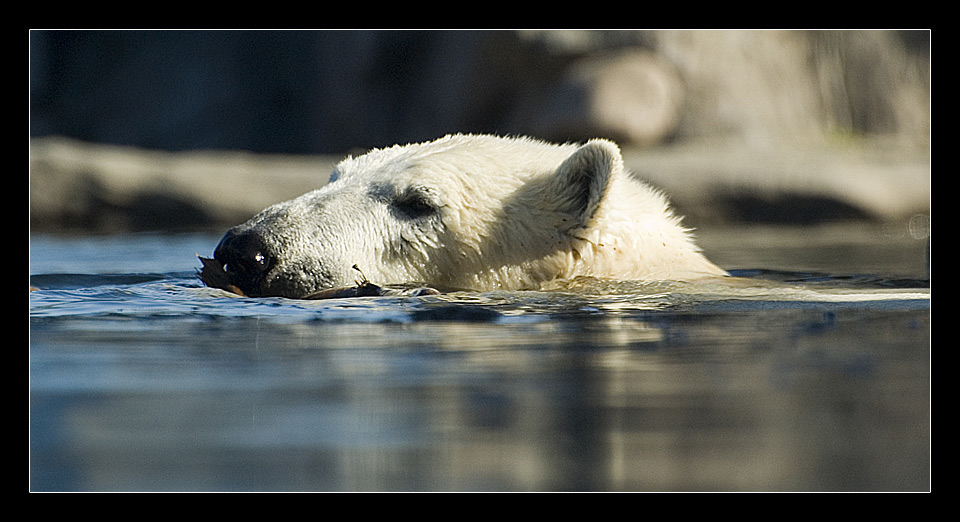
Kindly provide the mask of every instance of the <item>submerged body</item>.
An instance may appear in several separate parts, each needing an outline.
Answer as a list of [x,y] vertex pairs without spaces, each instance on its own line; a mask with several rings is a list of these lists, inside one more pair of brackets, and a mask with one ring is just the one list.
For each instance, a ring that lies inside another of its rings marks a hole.
[[540,288],[552,282],[579,277],[630,280],[686,280],[727,274],[704,257],[688,232],[671,210],[664,196],[626,172],[618,146],[606,140],[592,140],[582,145],[556,145],[525,138],[506,138],[484,135],[451,135],[432,142],[377,149],[358,157],[349,157],[336,166],[327,185],[289,201],[273,205],[227,233],[213,255],[225,272],[223,280],[246,295],[303,298],[331,288],[350,287],[356,283],[355,265],[377,285],[419,283],[438,287],[480,290]]

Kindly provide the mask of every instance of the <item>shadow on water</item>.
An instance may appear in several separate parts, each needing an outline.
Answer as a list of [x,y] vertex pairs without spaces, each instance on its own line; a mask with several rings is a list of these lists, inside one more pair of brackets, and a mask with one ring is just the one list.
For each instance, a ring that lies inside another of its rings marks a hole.
[[[71,265],[56,244],[39,242],[39,252],[56,261],[36,260],[30,297],[31,456],[30,488],[35,491],[620,491],[929,490],[929,416],[930,294],[928,279],[786,270],[736,270],[733,280],[697,283],[578,282],[549,292],[465,292],[419,297],[393,296],[309,301],[240,298],[199,284],[192,267],[132,260],[128,240],[65,243],[74,260]],[[206,243],[207,239],[180,239],[184,244],[152,245],[170,239],[142,238],[145,258]],[[121,269],[102,262],[96,274],[88,256],[127,257]]]

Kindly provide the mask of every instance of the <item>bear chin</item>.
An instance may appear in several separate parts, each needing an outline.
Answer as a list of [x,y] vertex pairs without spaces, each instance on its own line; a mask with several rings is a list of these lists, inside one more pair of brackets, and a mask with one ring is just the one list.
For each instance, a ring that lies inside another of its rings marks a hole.
[[314,300],[361,297],[390,296],[411,296],[415,297],[440,294],[440,291],[431,287],[418,285],[404,285],[396,287],[379,286],[369,281],[361,274],[361,280],[357,281],[355,285],[349,286],[328,288],[306,293],[293,292],[285,294],[281,293],[274,295],[248,295],[242,290],[230,282],[229,276],[220,262],[215,259],[198,256],[203,268],[197,272],[199,279],[208,287],[223,290],[241,297],[284,297],[293,299]]

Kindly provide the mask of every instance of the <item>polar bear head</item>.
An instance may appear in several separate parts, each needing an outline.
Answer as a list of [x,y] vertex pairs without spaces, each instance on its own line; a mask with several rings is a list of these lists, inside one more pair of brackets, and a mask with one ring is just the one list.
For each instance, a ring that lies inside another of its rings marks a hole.
[[580,276],[639,279],[667,279],[724,274],[701,255],[660,194],[626,173],[618,146],[606,140],[593,140],[581,145],[554,145],[526,138],[505,138],[482,135],[450,135],[435,141],[374,150],[360,157],[348,157],[335,167],[327,185],[294,199],[271,206],[227,233],[213,255],[223,265],[231,283],[250,296],[302,297],[326,288],[351,285],[357,280],[356,265],[368,280],[378,283],[423,283],[441,287],[481,290],[537,288],[549,281]]

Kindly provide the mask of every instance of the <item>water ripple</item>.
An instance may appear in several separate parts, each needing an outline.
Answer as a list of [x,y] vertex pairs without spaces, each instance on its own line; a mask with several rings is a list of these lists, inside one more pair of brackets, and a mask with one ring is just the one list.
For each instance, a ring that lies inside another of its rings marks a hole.
[[204,287],[192,273],[76,274],[39,274],[31,277],[30,314],[33,318],[69,317],[76,318],[140,318],[179,317],[188,319],[221,318],[256,316],[279,322],[312,320],[327,321],[392,322],[446,321],[495,323],[544,320],[559,316],[637,313],[663,311],[735,310],[794,307],[807,303],[914,309],[929,307],[929,282],[885,279],[873,276],[829,276],[821,274],[756,271],[742,271],[729,279],[692,283],[654,283],[630,281],[578,280],[550,291],[462,292],[420,297],[400,296],[368,297],[310,301],[279,298],[241,298],[220,290]]

